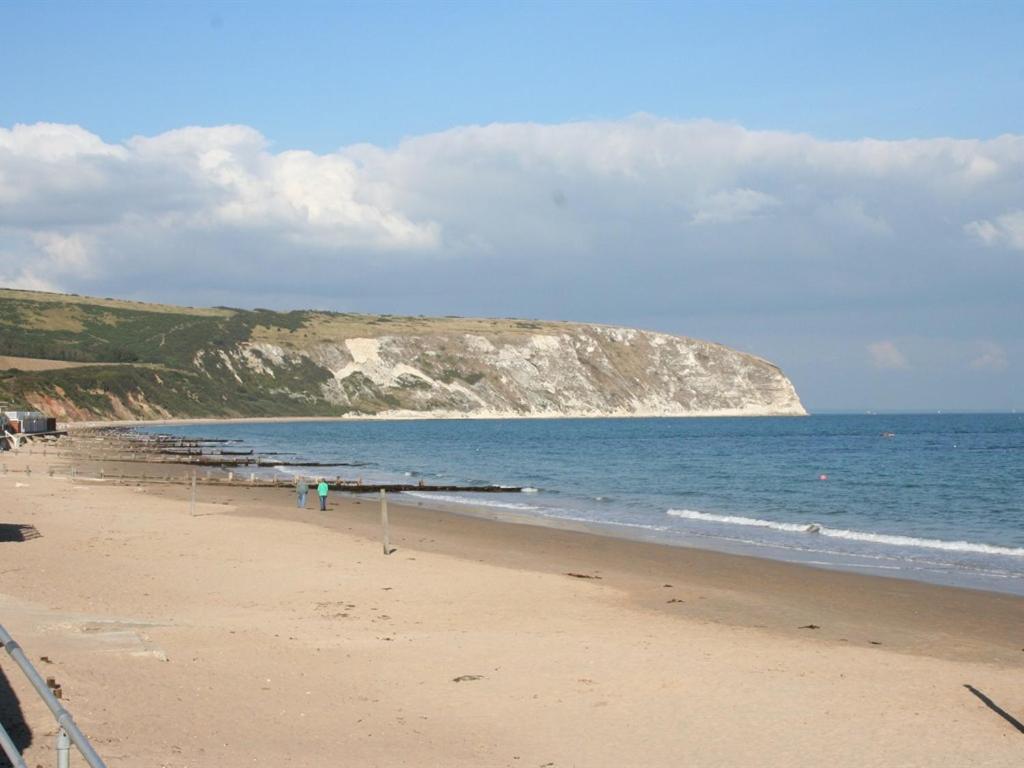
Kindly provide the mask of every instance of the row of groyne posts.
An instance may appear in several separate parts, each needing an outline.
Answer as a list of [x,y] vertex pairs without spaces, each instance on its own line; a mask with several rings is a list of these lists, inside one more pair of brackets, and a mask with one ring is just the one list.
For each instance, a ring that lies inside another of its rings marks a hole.
[[[47,466],[45,470],[50,477],[60,476],[76,481],[95,481],[119,484],[165,484],[190,486],[190,515],[196,515],[197,486],[232,486],[294,488],[302,478],[258,477],[255,471],[249,471],[247,480],[239,470],[252,467],[298,467],[317,471],[303,478],[313,483],[325,482],[331,490],[356,494],[379,493],[383,551],[387,555],[393,551],[390,545],[387,494],[408,491],[495,493],[520,493],[522,487],[486,485],[428,484],[421,479],[416,483],[364,483],[361,477],[357,479],[328,478],[324,473],[325,468],[366,466],[358,462],[315,462],[281,459],[282,452],[266,458],[255,455],[253,450],[230,446],[241,441],[222,438],[188,437],[178,435],[141,433],[130,428],[100,426],[41,436],[23,447],[22,451],[54,457],[58,461]],[[8,474],[8,466],[0,460],[0,474]],[[31,467],[26,465],[22,471],[31,475]]]
[[[260,477],[254,469],[301,468],[310,470],[305,479],[325,480],[332,490],[363,494],[367,493],[415,491],[494,493],[514,493],[523,491],[519,487],[483,485],[429,484],[422,480],[415,483],[364,483],[362,479],[344,479],[339,475],[328,477],[326,473],[331,468],[367,466],[360,462],[317,462],[279,458],[290,454],[276,453],[269,457],[256,455],[252,449],[233,449],[228,445],[237,441],[220,438],[197,438],[158,434],[142,434],[126,428],[99,427],[90,429],[75,429],[67,437],[50,437],[42,443],[28,444],[23,450],[59,459],[57,463],[48,466],[48,475],[65,474],[73,479],[90,479],[88,465],[93,465],[92,479],[111,481],[259,486],[264,487],[293,487],[300,478]],[[7,473],[7,467],[0,461],[0,473]]]
[[[94,749],[88,739],[75,723],[71,714],[61,704],[50,689],[43,678],[28,659],[21,647],[12,637],[2,625],[0,625],[0,644],[25,675],[35,690],[54,716],[58,729],[56,740],[57,768],[69,768],[71,748],[73,744],[91,768],[106,768],[105,764]],[[14,741],[0,722],[0,747],[14,768],[27,768],[27,764]]]

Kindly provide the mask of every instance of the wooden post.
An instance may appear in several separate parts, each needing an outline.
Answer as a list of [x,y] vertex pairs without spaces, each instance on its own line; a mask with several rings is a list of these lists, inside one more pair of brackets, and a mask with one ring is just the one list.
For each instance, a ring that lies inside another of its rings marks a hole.
[[190,509],[190,516],[195,516],[196,496],[196,473],[197,472],[193,471],[191,479],[191,486]]
[[387,498],[385,489],[380,489],[380,501],[382,532],[383,554],[387,555],[391,554],[392,550],[390,546],[389,533],[389,527],[387,503]]

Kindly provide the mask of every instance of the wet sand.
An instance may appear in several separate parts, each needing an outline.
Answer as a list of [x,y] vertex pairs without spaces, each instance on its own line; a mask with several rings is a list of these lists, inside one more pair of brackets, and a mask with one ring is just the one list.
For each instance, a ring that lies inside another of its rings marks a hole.
[[[0,524],[36,531],[22,541],[0,541],[0,620],[47,673],[61,681],[67,704],[109,765],[209,766],[350,764],[427,766],[1020,765],[1024,736],[1008,718],[1024,719],[1024,599],[723,554],[469,517],[390,502],[392,555],[382,555],[377,499],[332,495],[329,511],[298,510],[288,490],[201,486],[196,516],[191,518],[185,486],[123,486],[46,476],[46,457],[6,455]],[[8,659],[0,662],[33,734],[29,764],[51,764],[53,723]],[[964,686],[983,692],[1005,718]]]

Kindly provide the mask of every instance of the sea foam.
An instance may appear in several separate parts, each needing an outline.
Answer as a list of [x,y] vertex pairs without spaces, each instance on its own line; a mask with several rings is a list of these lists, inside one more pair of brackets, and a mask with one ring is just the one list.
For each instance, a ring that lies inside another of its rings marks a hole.
[[683,509],[668,509],[667,514],[674,517],[698,521],[763,528],[793,533],[800,533],[831,538],[867,542],[892,546],[920,548],[1016,557],[1024,557],[1024,548],[1007,547],[964,541],[954,541],[830,528],[816,523],[787,523],[740,516],[715,514]]
[[497,501],[490,499],[469,498],[449,495],[434,492],[402,491],[403,495],[439,502],[482,507],[489,507],[534,512],[539,511],[539,507],[531,505],[518,503]]

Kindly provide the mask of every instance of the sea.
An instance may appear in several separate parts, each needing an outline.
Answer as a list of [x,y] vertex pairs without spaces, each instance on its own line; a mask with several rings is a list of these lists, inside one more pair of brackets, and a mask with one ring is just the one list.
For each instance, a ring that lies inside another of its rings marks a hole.
[[908,414],[904,415],[814,415],[810,417],[344,421],[259,423],[208,423],[194,426],[150,427],[142,431],[237,440],[273,461],[341,463],[338,467],[279,466],[263,472],[335,477],[373,482],[512,486],[523,491],[495,493],[406,492],[394,501],[524,523],[591,530],[614,536],[798,562],[821,568],[861,572],[1024,595],[1024,414]]

